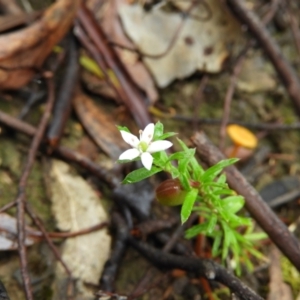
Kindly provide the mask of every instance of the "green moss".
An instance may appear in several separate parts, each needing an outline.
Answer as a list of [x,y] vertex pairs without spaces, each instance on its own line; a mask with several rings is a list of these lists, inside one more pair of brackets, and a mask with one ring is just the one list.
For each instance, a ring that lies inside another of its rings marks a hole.
[[297,295],[299,295],[300,291],[300,275],[298,271],[297,270],[286,257],[282,256],[281,257],[281,264],[282,268],[283,276],[284,281],[290,285],[292,289],[293,294],[296,300]]
[[84,134],[84,131],[80,123],[76,122],[74,122],[74,120],[69,119],[67,122],[64,133],[64,138],[63,138],[61,143],[65,146],[73,149],[77,147],[80,141]]
[[35,212],[43,221],[47,225],[53,225],[54,230],[54,223],[52,219],[51,209],[51,205],[49,201],[47,201],[47,197],[45,188],[44,183],[43,173],[43,169],[39,161],[36,161],[31,171],[28,181],[26,193],[28,202],[30,203],[33,208]]
[[[0,161],[1,165],[0,174],[0,205],[2,206],[14,200],[18,192],[18,184],[25,163],[26,155],[22,156],[20,150],[17,149],[15,142],[7,138],[4,137],[0,139]],[[28,180],[26,192],[28,200],[35,210],[36,213],[46,222],[51,219],[50,204],[46,200],[46,194],[45,192],[41,165],[37,159],[32,169]]]
[[0,170],[0,205],[1,207],[10,202],[13,201],[16,196],[17,186],[15,181],[13,180],[8,172],[4,170]]
[[16,143],[11,140],[3,138],[1,138],[0,141],[0,160],[1,168],[9,169],[12,173],[13,175],[18,176],[20,175],[21,169],[21,156],[20,151],[18,151],[16,147]]

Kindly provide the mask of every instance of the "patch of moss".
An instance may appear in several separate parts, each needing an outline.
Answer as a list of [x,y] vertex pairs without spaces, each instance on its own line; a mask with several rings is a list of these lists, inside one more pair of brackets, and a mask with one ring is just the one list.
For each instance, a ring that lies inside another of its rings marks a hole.
[[49,201],[47,201],[47,197],[44,185],[43,174],[43,169],[38,161],[36,161],[32,169],[28,180],[27,191],[27,199],[33,208],[36,214],[48,225],[52,225],[52,218],[51,209]]
[[297,270],[286,257],[282,256],[281,255],[281,260],[280,258],[282,268],[283,276],[284,281],[290,285],[292,289],[293,294],[296,300],[297,295],[299,295],[300,291],[300,275],[298,271]]
[[84,132],[83,128],[80,123],[73,121],[75,120],[69,119],[67,122],[64,133],[64,137],[62,140],[62,145],[73,149],[77,147],[80,141],[84,134]]
[[21,172],[21,156],[20,151],[18,151],[16,147],[16,143],[11,140],[3,138],[1,138],[0,141],[0,146],[1,144],[0,151],[0,162],[1,168],[8,169],[11,171],[14,176],[19,176]]

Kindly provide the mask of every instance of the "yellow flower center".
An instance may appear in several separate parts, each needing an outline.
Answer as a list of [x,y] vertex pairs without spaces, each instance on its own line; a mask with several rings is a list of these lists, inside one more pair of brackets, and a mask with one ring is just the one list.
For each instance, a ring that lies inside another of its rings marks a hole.
[[146,143],[147,142],[141,141],[138,146],[138,149],[143,152],[146,152],[148,147],[148,144]]

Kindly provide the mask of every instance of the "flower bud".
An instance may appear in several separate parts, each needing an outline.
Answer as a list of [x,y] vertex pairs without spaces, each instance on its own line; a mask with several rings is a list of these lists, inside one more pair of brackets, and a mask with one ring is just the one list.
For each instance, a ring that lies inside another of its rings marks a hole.
[[157,187],[156,192],[156,197],[159,203],[163,205],[172,206],[174,206],[181,205],[183,202],[187,193],[182,187],[180,181],[177,179],[168,179],[163,182]]

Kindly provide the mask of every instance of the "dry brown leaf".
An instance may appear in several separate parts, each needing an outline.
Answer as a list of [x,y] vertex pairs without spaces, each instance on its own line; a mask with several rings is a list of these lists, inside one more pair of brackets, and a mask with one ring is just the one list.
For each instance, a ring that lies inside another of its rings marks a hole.
[[3,15],[5,16],[0,15],[0,33],[5,32],[3,31],[11,30],[19,26],[22,26],[30,24],[34,21],[40,16],[42,12],[40,11],[32,11],[34,12],[26,13],[25,12],[21,13],[12,15]]
[[75,97],[73,101],[74,107],[77,114],[82,123],[86,130],[90,135],[98,146],[107,154],[113,159],[117,160],[121,153],[129,147],[125,143],[121,137],[120,133],[116,126],[115,122],[111,115],[104,111],[98,106],[94,102],[91,98],[80,92],[78,92]]
[[[98,17],[99,22],[101,18],[101,25],[104,31],[107,35],[111,41],[124,46],[131,49],[135,49],[135,45],[131,41],[126,35],[119,19],[118,13],[118,9],[122,4],[127,3],[127,0],[115,0],[107,1],[104,6],[102,11],[97,12],[97,7],[98,1],[89,0],[89,6],[95,13]],[[118,54],[129,74],[133,80],[141,90],[145,91],[151,103],[154,103],[158,98],[158,94],[152,77],[148,70],[142,62],[138,59],[138,55],[134,52],[125,49],[115,48]]]
[[0,9],[2,13],[13,14],[17,14],[22,13],[22,10],[16,1],[17,0],[0,0]]
[[[80,176],[72,174],[68,165],[61,161],[53,160],[50,173],[52,181],[50,185],[52,196],[52,209],[59,229],[63,231],[75,231],[88,228],[101,222],[107,221],[108,218],[99,198],[91,187]],[[68,266],[72,272],[73,277],[77,278],[76,285],[81,295],[81,299],[92,299],[93,294],[83,283],[89,283],[97,285],[105,263],[109,256],[110,250],[111,238],[105,229],[99,231],[90,233],[85,235],[67,239],[62,246],[62,259]],[[62,267],[58,262],[56,270],[56,281],[54,290],[58,294],[66,276]],[[63,299],[61,295],[56,295],[53,299]]]
[[[241,47],[242,37],[240,25],[229,13],[219,0],[210,0],[206,2],[210,9],[211,17],[207,11],[205,19],[204,13],[205,9],[201,2],[191,11],[191,15],[185,20],[181,30],[172,48],[163,56],[159,58],[154,58],[144,57],[143,60],[154,76],[159,87],[165,87],[173,80],[177,78],[181,79],[190,75],[197,70],[214,73],[220,71],[225,60],[235,46]],[[178,13],[168,13],[160,9],[153,9],[149,12],[145,12],[141,6],[137,5],[124,5],[120,7],[119,11],[126,33],[143,53],[154,55],[159,55],[165,52],[168,48],[177,30],[182,22],[182,16]],[[186,5],[191,5],[192,1],[180,1]]]
[[69,29],[73,22],[80,0],[60,0],[55,3],[46,10],[40,19],[36,21],[26,28],[11,33],[0,35],[0,89],[17,89],[29,82],[35,73],[42,65],[44,61],[54,47],[63,37]]
[[81,71],[81,79],[83,82],[86,88],[91,92],[96,95],[100,95],[101,97],[105,97],[105,98],[114,100],[118,99],[114,90],[111,86],[104,78],[100,78],[89,71],[83,68]]

